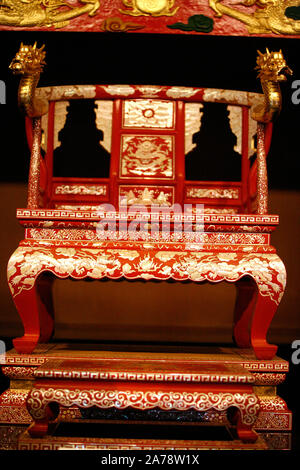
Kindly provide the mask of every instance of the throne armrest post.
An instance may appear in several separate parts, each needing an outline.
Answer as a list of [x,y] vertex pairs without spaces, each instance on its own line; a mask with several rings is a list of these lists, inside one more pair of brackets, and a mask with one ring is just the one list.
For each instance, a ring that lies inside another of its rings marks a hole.
[[266,124],[258,122],[257,125],[257,210],[258,214],[266,214],[268,210],[268,180],[266,159],[265,142],[265,130]]
[[28,192],[27,207],[31,209],[39,208],[39,196],[40,192],[39,188],[40,174],[40,160],[41,128],[41,118],[37,117],[32,119],[33,133],[33,138],[31,152],[30,165],[28,187]]
[[258,76],[260,79],[262,88],[264,95],[264,102],[252,107],[251,114],[252,118],[257,121],[257,207],[258,214],[266,214],[268,209],[268,185],[266,159],[266,143],[269,148],[271,133],[270,135],[271,128],[267,125],[274,121],[280,113],[282,104],[280,82],[287,80],[286,75],[292,75],[292,71],[287,65],[281,50],[278,52],[270,52],[267,48],[265,55],[258,50],[257,64],[256,69],[259,71]]

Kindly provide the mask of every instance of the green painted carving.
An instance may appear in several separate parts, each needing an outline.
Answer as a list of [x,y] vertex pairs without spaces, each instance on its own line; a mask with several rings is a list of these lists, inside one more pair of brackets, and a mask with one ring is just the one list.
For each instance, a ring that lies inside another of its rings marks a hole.
[[208,33],[212,31],[214,22],[213,19],[204,15],[200,14],[201,15],[194,15],[188,18],[188,22],[187,24],[179,22],[172,24],[166,26],[169,28],[174,29],[178,29],[184,31],[188,31],[203,32]]
[[300,20],[300,6],[293,6],[286,8],[285,12],[285,16],[292,19],[296,20]]

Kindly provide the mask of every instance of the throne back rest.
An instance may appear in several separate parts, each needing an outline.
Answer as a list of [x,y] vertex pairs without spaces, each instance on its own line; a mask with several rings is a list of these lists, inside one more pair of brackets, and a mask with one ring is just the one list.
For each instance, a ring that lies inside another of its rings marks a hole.
[[[256,122],[251,119],[250,109],[253,104],[263,100],[263,95],[241,91],[163,86],[111,85],[80,85],[37,88],[37,97],[49,100],[49,113],[42,118],[43,139],[42,148],[44,156],[41,174],[41,187],[43,195],[43,206],[60,209],[70,209],[93,210],[104,204],[111,204],[117,208],[121,204],[141,204],[147,207],[152,203],[169,206],[173,204],[204,204],[204,212],[250,213],[255,199],[255,188],[250,193],[250,158],[254,153],[252,142],[256,132]],[[228,165],[227,154],[220,156],[216,144],[222,145],[223,130],[218,129],[218,119],[222,114],[231,138],[230,159],[239,163],[240,175],[233,180],[227,176],[221,180],[217,178],[202,178],[203,173],[207,177],[207,165],[217,177],[220,166],[226,169]],[[198,150],[201,130],[208,121],[214,131],[205,154]],[[96,139],[98,148],[102,151],[95,157],[90,155],[90,141]],[[97,168],[97,159],[103,163],[98,167],[105,170],[106,174],[99,175]],[[222,106],[221,114],[215,113],[217,103]],[[68,130],[72,114],[74,128]],[[27,125],[29,143],[31,126]]]

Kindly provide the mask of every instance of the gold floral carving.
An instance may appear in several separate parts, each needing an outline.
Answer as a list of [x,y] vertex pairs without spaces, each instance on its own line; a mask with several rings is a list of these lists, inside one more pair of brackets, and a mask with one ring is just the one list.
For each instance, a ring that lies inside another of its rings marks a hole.
[[121,13],[130,15],[135,16],[151,16],[155,17],[162,16],[173,16],[178,10],[180,6],[174,7],[176,0],[123,0],[124,7],[127,8],[123,10],[119,9]]
[[68,26],[70,20],[87,13],[90,16],[94,16],[101,5],[99,0],[79,0],[77,1],[83,5],[75,7],[73,2],[57,0],[52,0],[48,1],[42,0],[4,0],[0,6],[0,24],[2,25],[22,27],[49,27],[54,26],[57,28]]
[[131,22],[126,22],[121,19],[122,18],[116,17],[112,17],[104,20],[101,26],[102,31],[113,32],[124,32],[134,30],[143,29],[144,25],[139,24]]
[[240,21],[246,25],[250,34],[266,34],[271,33],[285,35],[294,35],[300,33],[300,28],[299,21],[288,18],[285,14],[286,7],[295,6],[296,2],[292,0],[245,0],[241,5],[251,7],[256,6],[255,12],[247,13],[238,9],[223,4],[221,0],[209,0],[208,2],[210,7],[214,10],[217,16],[227,15]]

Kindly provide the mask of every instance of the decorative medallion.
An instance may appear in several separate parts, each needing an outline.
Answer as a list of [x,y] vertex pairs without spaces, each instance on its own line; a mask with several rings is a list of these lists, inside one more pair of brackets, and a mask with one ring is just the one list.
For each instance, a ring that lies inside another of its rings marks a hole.
[[126,9],[122,10],[120,8],[120,12],[127,15],[138,16],[155,16],[153,17],[162,16],[173,16],[178,10],[180,6],[174,7],[176,0],[123,0],[123,4]]
[[123,102],[123,127],[138,128],[156,128],[169,129],[174,128],[175,117],[174,114],[174,103],[170,101],[154,100],[148,99],[140,99],[136,100],[127,100]]

